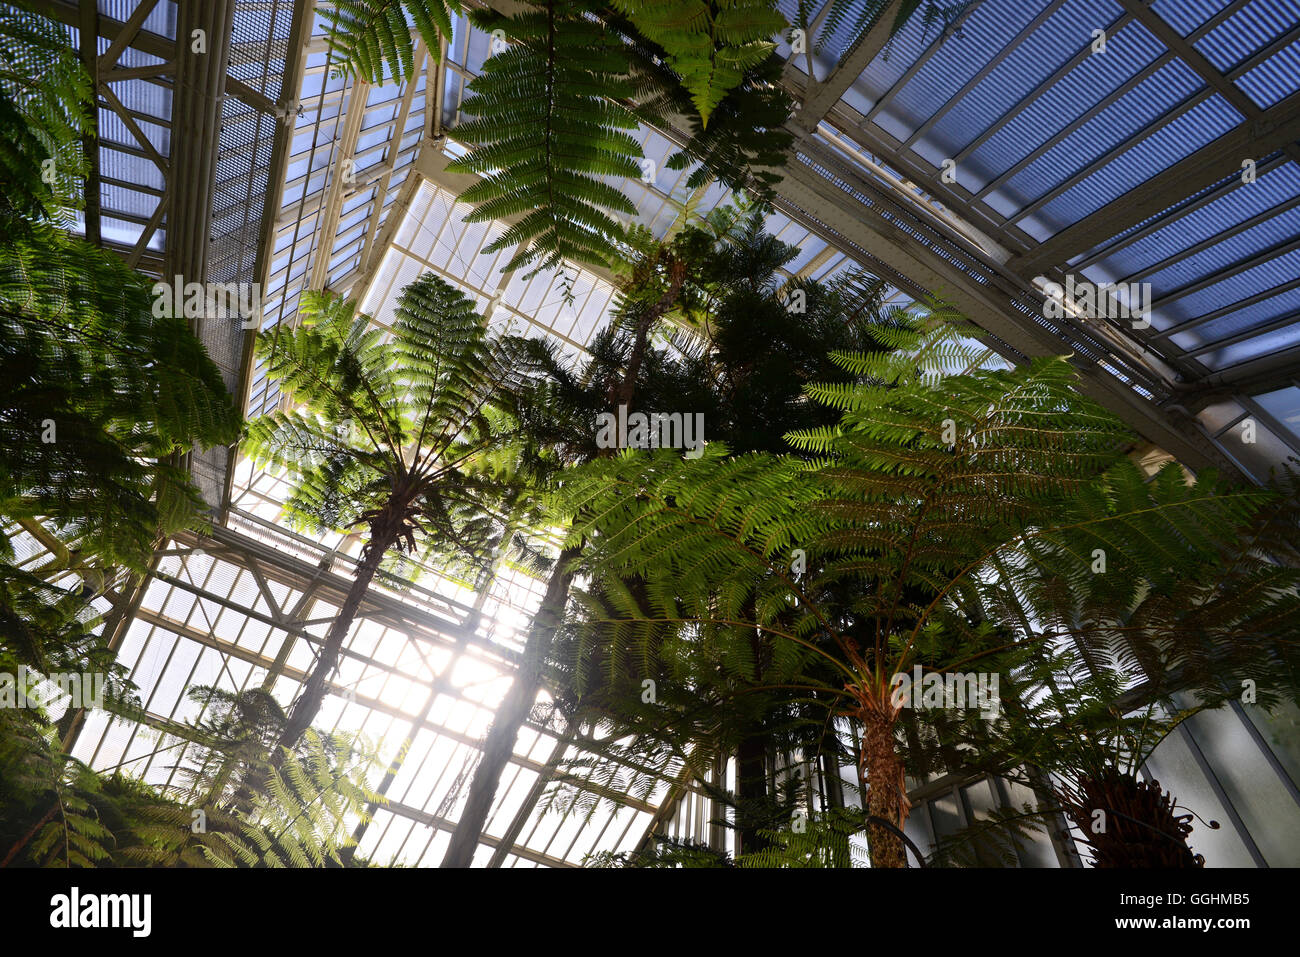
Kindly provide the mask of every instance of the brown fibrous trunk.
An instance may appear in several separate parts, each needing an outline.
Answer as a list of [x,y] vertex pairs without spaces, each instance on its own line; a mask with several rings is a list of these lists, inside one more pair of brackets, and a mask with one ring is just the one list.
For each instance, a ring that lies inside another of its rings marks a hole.
[[[863,777],[867,784],[866,806],[869,816],[888,821],[902,831],[911,807],[907,794],[903,763],[898,753],[894,733],[895,717],[892,709],[868,705],[857,714],[862,725],[862,738],[859,759]],[[868,822],[867,830],[872,867],[881,868],[907,868],[905,845],[896,833],[877,823]]]
[[502,774],[513,755],[517,737],[534,704],[543,680],[547,658],[556,633],[563,622],[569,593],[575,572],[572,566],[580,551],[579,546],[571,546],[563,550],[552,571],[547,590],[529,628],[521,663],[510,688],[498,709],[483,744],[480,760],[471,780],[466,802],[440,868],[466,868],[471,865],[496,794]]
[[1194,853],[1186,841],[1192,830],[1191,813],[1177,814],[1174,797],[1162,789],[1157,781],[1143,781],[1114,769],[1108,769],[1098,774],[1081,776],[1074,787],[1059,787],[1057,792],[1066,814],[1081,833],[1093,856],[1093,866],[1100,868],[1199,868],[1204,866],[1204,856]]

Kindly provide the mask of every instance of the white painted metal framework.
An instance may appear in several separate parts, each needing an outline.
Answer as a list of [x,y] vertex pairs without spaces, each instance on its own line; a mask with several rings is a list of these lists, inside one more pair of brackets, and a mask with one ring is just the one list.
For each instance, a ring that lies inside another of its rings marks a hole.
[[[791,269],[820,279],[861,265],[888,279],[902,301],[940,293],[968,314],[1009,361],[1072,352],[1088,392],[1121,414],[1147,441],[1195,470],[1212,464],[1257,478],[1300,447],[1300,240],[1300,11],[1291,0],[979,0],[947,31],[872,29],[851,46],[838,34],[787,60],[784,80],[801,105],[787,125],[797,140],[768,229],[802,250]],[[429,269],[466,290],[497,324],[555,338],[569,354],[581,352],[604,320],[614,292],[606,276],[570,267],[574,299],[564,300],[554,271],[531,277],[499,271],[511,254],[481,255],[504,224],[467,224],[457,197],[471,179],[446,172],[446,130],[457,123],[466,85],[488,54],[490,40],[459,16],[439,63],[420,45],[414,82],[373,86],[332,75],[317,0],[48,0],[40,5],[71,28],[98,84],[100,135],[82,228],[154,274],[262,284],[264,328],[293,323],[303,289],[349,292],[382,324],[402,286]],[[194,457],[192,467],[217,521],[212,536],[167,542],[144,583],[105,595],[105,633],[138,684],[149,718],[140,723],[97,712],[67,732],[75,754],[99,768],[125,766],[154,782],[170,782],[185,745],[167,734],[197,714],[186,687],[267,688],[292,701],[350,580],[359,545],[353,536],[311,540],[282,526],[283,483],[225,448]],[[359,852],[377,862],[437,865],[454,826],[493,710],[505,691],[544,584],[504,565],[488,581],[468,582],[427,567],[407,581],[378,580],[363,607],[317,723],[366,733],[394,764],[380,786],[388,802],[361,831]],[[592,819],[543,812],[540,800],[562,756],[579,753],[582,737],[538,712],[521,734],[475,862],[497,866],[574,866],[594,851],[635,849],[660,832],[731,846],[699,784],[682,778],[640,800],[582,779],[564,783],[609,800]],[[1220,863],[1300,864],[1300,719],[1289,714],[1266,726],[1240,711],[1200,716],[1163,747],[1149,770],[1230,827],[1198,837],[1198,849]],[[1072,271],[1098,281],[1151,281],[1156,293],[1151,329],[1044,316],[1042,284]],[[947,776],[914,782],[911,837],[923,847],[988,806],[1027,799],[1005,782]],[[664,168],[679,131],[642,129],[643,150],[659,172],[653,184],[621,183],[652,230],[666,230],[688,198],[703,213],[728,198],[718,185],[687,196],[685,175]],[[200,330],[241,406],[254,415],[281,401],[252,360],[251,333],[225,321]],[[1067,841],[1025,848],[1024,865],[1077,864]],[[18,538],[28,568],[46,563],[55,545],[34,527]],[[822,798],[857,769],[814,773]],[[1092,27],[1108,31],[1109,61],[1088,50]],[[191,55],[192,31],[206,31],[211,57]],[[829,5],[815,5],[809,25],[816,40]],[[1255,445],[1237,440],[1245,418],[1257,424]],[[1242,160],[1257,161],[1257,183],[1242,184]]]

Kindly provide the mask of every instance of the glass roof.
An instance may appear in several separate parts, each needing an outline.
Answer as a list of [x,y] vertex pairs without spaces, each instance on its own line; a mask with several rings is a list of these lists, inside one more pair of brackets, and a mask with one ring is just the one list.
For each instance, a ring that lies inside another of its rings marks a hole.
[[[1047,329],[1031,279],[1070,270],[1096,281],[1150,282],[1154,303],[1150,330],[1053,328],[1063,344],[1148,402],[1180,404],[1185,386],[1215,387],[1195,429],[1252,475],[1300,449],[1300,239],[1300,129],[1300,0],[979,0],[944,33],[913,20],[884,47],[863,51],[842,28],[787,64],[786,78],[798,95],[839,90],[830,107],[815,112],[791,162],[832,187],[839,211],[934,253],[975,286],[1008,289],[1005,314],[1024,328]],[[614,291],[606,276],[568,265],[573,297],[562,296],[558,271],[501,274],[513,250],[480,255],[504,226],[470,223],[433,154],[456,149],[437,135],[457,122],[465,88],[488,54],[490,39],[459,16],[441,68],[426,56],[412,83],[368,86],[330,75],[319,9],[299,48],[290,49],[293,2],[238,3],[231,74],[243,84],[224,108],[212,256],[214,275],[257,276],[264,284],[263,328],[294,322],[298,298],[307,287],[352,293],[383,324],[401,287],[429,269],[465,290],[498,328],[549,336],[576,357],[605,321]],[[74,753],[101,769],[126,763],[152,781],[169,781],[185,749],[165,732],[196,713],[184,689],[205,682],[231,690],[264,685],[289,702],[313,657],[307,640],[323,636],[360,545],[353,537],[305,538],[281,527],[284,483],[244,462],[213,461],[205,488],[223,507],[223,529],[203,543],[182,536],[165,550],[120,648],[151,719],[145,726],[96,712],[78,736]],[[359,848],[374,861],[436,866],[459,813],[492,712],[504,693],[544,583],[504,566],[486,586],[422,567],[406,582],[381,582],[350,636],[318,724],[361,731],[380,744],[387,762],[409,747]],[[100,117],[101,237],[160,275],[167,236],[162,206],[170,146],[171,86],[162,67],[174,45],[178,7],[159,0],[116,65],[160,72],[113,81]],[[502,866],[575,865],[589,852],[636,848],[659,813],[687,833],[708,819],[698,796],[662,785],[644,801],[576,780],[589,796],[617,797],[624,807],[594,819],[543,811],[538,778],[561,755],[578,753],[557,719],[529,722],[505,774],[476,863],[485,864],[504,840]],[[861,265],[893,282],[900,302],[937,289],[846,231],[803,193],[781,196],[767,228],[801,250],[790,269],[819,279]],[[692,195],[664,161],[676,146],[662,133],[644,128],[639,137],[653,166],[652,182],[619,183],[636,205],[638,220],[662,235],[686,205],[702,214],[728,198],[716,184]],[[282,399],[233,342],[213,351],[252,416]],[[1229,169],[1253,160],[1255,175],[1197,173],[1171,189],[1161,175],[1183,176],[1188,160],[1234,149]],[[101,30],[121,29],[138,6],[133,0],[98,0]],[[1259,420],[1261,441],[1249,449],[1228,441],[1246,416]],[[1267,149],[1233,146],[1240,130],[1259,130]],[[17,539],[39,566],[45,547],[30,535]],[[1106,31],[1106,53],[1089,46],[1097,29]],[[1002,336],[1003,354],[1020,356],[1020,344]],[[814,34],[830,4],[813,4]],[[955,183],[940,177],[945,160],[955,161]],[[780,8],[793,22],[799,4],[781,0]]]
[[[906,170],[929,170],[923,181],[969,221],[1014,251],[1061,236],[1244,124],[1257,123],[1270,108],[1292,117],[1300,84],[1300,5],[1293,0],[1167,0],[1145,5],[1100,0],[1026,3],[1021,0],[985,0],[971,5],[956,30],[943,34],[914,18],[849,86],[827,120],[868,150],[891,157]],[[1095,281],[1151,282],[1155,307],[1143,344],[1193,379],[1300,346],[1294,283],[1300,254],[1295,206],[1300,190],[1295,135],[1286,146],[1259,153],[1241,150],[1233,167],[1250,158],[1258,165],[1254,183],[1237,174],[1222,178],[1201,195],[1184,197],[1125,229],[1105,232],[1105,220],[1085,246],[1062,247],[1068,267]],[[957,182],[946,185],[935,175],[946,158],[957,161]],[[1096,53],[1090,45],[1094,29],[1106,31],[1106,53]]]

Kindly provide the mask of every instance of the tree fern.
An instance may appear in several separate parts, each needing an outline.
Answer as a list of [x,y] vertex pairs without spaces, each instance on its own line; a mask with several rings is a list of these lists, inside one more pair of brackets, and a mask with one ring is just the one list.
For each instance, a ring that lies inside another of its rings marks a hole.
[[[828,38],[846,30],[842,46],[846,50],[852,50],[876,23],[889,14],[895,0],[832,0],[817,44],[820,49]],[[923,30],[937,27],[942,30],[948,29],[961,18],[972,4],[972,0],[901,0],[892,14],[893,18],[889,28],[891,36],[896,35],[919,11]]]
[[464,192],[460,199],[475,205],[471,221],[521,217],[483,250],[488,253],[520,245],[505,270],[539,262],[539,268],[558,266],[563,260],[608,265],[611,245],[623,237],[623,227],[611,213],[635,214],[635,207],[618,188],[605,181],[605,177],[640,177],[641,147],[628,131],[637,128],[636,118],[618,101],[631,95],[626,60],[615,37],[589,17],[595,7],[570,0],[550,0],[510,17],[487,13],[473,15],[475,24],[488,32],[502,30],[510,46],[485,61],[481,74],[470,83],[462,111],[473,117],[449,132],[452,138],[472,148],[468,155],[448,164],[453,171],[481,174],[484,179]]
[[[571,629],[562,631],[554,657],[560,707],[580,720],[594,719],[604,733],[592,759],[565,768],[648,792],[657,781],[672,780],[686,763],[705,774],[714,760],[757,748],[841,758],[840,739],[827,732],[827,708],[842,704],[833,673],[816,676],[816,689],[794,677],[818,673],[818,663],[807,649],[743,629],[680,629],[633,614],[604,628],[621,630],[617,637],[588,644]],[[830,285],[804,281],[797,283],[804,311],[791,311],[780,270],[798,251],[763,232],[761,217],[739,210],[730,215],[725,208],[707,226],[715,244],[698,257],[702,303],[686,317],[700,339],[677,347],[703,387],[683,388],[667,407],[700,410],[708,424],[710,440],[734,443],[740,448],[784,449],[780,434],[787,429],[836,421],[836,411],[803,400],[802,387],[810,378],[851,377],[826,359],[826,348],[870,348],[872,341],[863,317],[878,310],[879,287],[859,278]],[[778,792],[742,761],[736,794],[718,793],[715,799],[734,809],[746,843],[791,813]],[[645,582],[614,575],[591,585],[594,602],[605,588],[646,610]],[[654,681],[654,702],[645,702],[643,681]]]
[[[342,851],[354,845],[350,830],[365,817],[367,805],[385,802],[367,786],[379,760],[369,745],[354,736],[307,731],[292,750],[284,752],[276,767],[267,758],[282,730],[286,716],[269,694],[256,688],[234,693],[205,686],[190,690],[190,697],[205,704],[204,714],[173,736],[190,745],[183,761],[174,767],[179,782],[165,793],[142,792],[120,799],[131,835],[117,856],[133,866],[238,867],[342,867]],[[246,785],[258,779],[264,784],[253,794]]]
[[67,29],[33,12],[24,4],[0,4],[0,141],[0,173],[5,187],[0,192],[0,218],[8,232],[22,229],[24,221],[48,221],[65,226],[67,212],[80,205],[79,195],[88,166],[83,150],[83,138],[94,132],[94,100],[90,80],[69,41]]
[[13,556],[8,543],[0,541],[0,652],[10,656],[20,664],[46,672],[71,670],[94,659],[97,664],[106,663],[96,656],[94,632],[99,618],[87,600],[90,587],[79,584],[55,584],[41,575],[15,567],[9,563]]
[[411,20],[430,55],[437,61],[441,55],[440,37],[450,42],[452,35],[451,15],[460,13],[462,8],[458,0],[335,0],[330,6],[322,9],[321,14],[326,23],[326,34],[333,49],[335,74],[352,73],[372,84],[379,85],[385,81],[385,64],[392,82],[412,82],[415,76],[414,49],[407,17]]
[[280,765],[271,770],[267,787],[255,797],[251,810],[235,814],[234,826],[211,831],[197,842],[212,866],[319,867],[343,865],[339,852],[355,844],[350,830],[364,818],[367,804],[385,804],[385,799],[368,788],[367,779],[377,765],[375,754],[344,735],[323,736],[310,730],[304,734],[300,753],[286,752]]
[[165,460],[175,452],[230,442],[238,435],[238,418],[218,369],[181,318],[155,317],[148,283],[112,255],[41,225],[27,238],[14,239],[0,250],[0,357],[4,386],[0,396],[0,423],[4,452],[0,452],[0,512],[16,517],[43,516],[61,525],[68,540],[85,538],[85,548],[132,567],[144,566],[156,537],[194,524],[202,502],[185,475]]
[[[1216,541],[1235,541],[1242,525],[1268,501],[1267,493],[1201,488],[1178,493],[1165,481],[1156,488],[1169,497],[1155,504],[1130,498],[1106,513],[1082,520],[1076,511],[1098,488],[1126,480],[1119,458],[1126,432],[1112,416],[1073,392],[1074,374],[1064,360],[1041,360],[1022,370],[979,369],[945,377],[939,390],[919,375],[904,383],[808,389],[843,410],[841,425],[792,435],[795,446],[818,458],[808,463],[758,456],[728,457],[712,448],[697,462],[662,452],[591,463],[566,483],[579,531],[595,543],[588,560],[604,574],[639,575],[648,581],[645,606],[613,591],[601,597],[609,610],[589,612],[588,625],[597,632],[635,620],[739,632],[754,628],[812,651],[843,675],[853,714],[874,746],[860,756],[868,772],[894,764],[888,775],[901,774],[891,736],[897,711],[888,694],[891,677],[911,666],[937,628],[956,627],[954,612],[1000,553],[1025,549],[1028,542],[1062,544],[1075,533],[1110,537],[1113,542],[1163,542],[1197,522]],[[868,805],[877,817],[906,816],[886,777],[870,782],[880,805]],[[792,570],[794,549],[804,552],[807,577]]]
[[[742,190],[765,202],[772,201],[794,137],[784,126],[794,102],[778,82],[783,68],[781,59],[773,53],[747,70],[735,87],[723,98],[712,112],[707,126],[696,116],[688,112],[688,138],[680,150],[669,156],[665,166],[675,171],[695,167],[685,181],[686,189],[699,189],[715,178],[730,190]],[[642,106],[637,112],[644,117],[654,116],[650,107]]]
[[[1171,465],[1148,482],[1127,462],[1108,472],[1103,482],[1070,504],[1071,531],[1019,542],[997,561],[998,576],[980,584],[977,598],[1003,620],[1022,622],[1022,643],[1008,647],[1004,641],[970,659],[1003,673],[1017,697],[995,729],[959,724],[945,730],[967,744],[960,763],[999,774],[1014,774],[1022,763],[1053,774],[1049,798],[1077,824],[1098,866],[1196,866],[1198,859],[1187,846],[1192,814],[1174,822],[1173,797],[1137,780],[1138,771],[1165,738],[1190,716],[1233,700],[1262,709],[1300,696],[1300,674],[1295,627],[1300,580],[1295,542],[1300,514],[1294,479],[1289,473],[1261,506],[1257,497],[1223,526],[1224,495],[1211,474],[1190,483]],[[1097,810],[1113,817],[1120,840],[1099,836],[1092,827]],[[1159,516],[1142,522],[1106,520],[1118,512]]]
[[524,521],[529,508],[513,477],[509,448],[517,427],[505,405],[511,375],[468,297],[429,273],[405,288],[399,297],[391,339],[349,301],[325,294],[308,295],[300,307],[301,324],[297,329],[263,333],[258,346],[269,376],[291,394],[293,405],[249,423],[247,450],[257,464],[289,475],[291,491],[284,505],[292,523],[318,531],[362,530],[365,540],[355,580],[324,641],[323,649],[288,720],[280,745],[290,747],[312,722],[364,594],[390,550],[481,566]]
[[[23,708],[0,708],[0,767],[5,771],[0,786],[0,801],[6,844],[0,852],[0,866],[19,864],[55,867],[96,867],[110,861],[118,840],[103,818],[102,780],[84,764],[60,750],[43,707]],[[0,656],[0,663],[8,664],[13,660]]]
[[962,867],[1016,867],[1020,865],[1022,851],[1036,841],[1045,829],[1051,826],[1050,816],[1056,812],[1054,808],[1043,809],[1027,804],[1021,807],[1003,806],[991,809],[972,823],[940,838],[934,850],[927,859],[927,866]]
[[[690,312],[700,294],[693,275],[692,253],[708,240],[702,232],[691,230],[659,243],[637,229],[632,234],[635,257],[620,264],[618,293],[611,324],[595,336],[590,346],[591,360],[576,369],[561,361],[555,344],[535,339],[507,338],[502,360],[519,374],[511,404],[522,439],[515,449],[517,469],[530,480],[529,492],[546,509],[555,485],[563,484],[563,466],[610,453],[597,444],[597,418],[621,404],[655,409],[679,401],[698,385],[696,371],[653,345],[652,336],[664,319]],[[469,794],[442,866],[465,867],[471,862],[501,776],[511,756],[518,731],[536,699],[551,646],[564,618],[573,576],[572,561],[580,546],[570,545],[550,565],[544,598],[528,627],[522,664],[495,716],[470,783]]]
[[7,6],[0,8],[0,139],[4,165],[18,170],[5,189],[3,238],[0,251],[0,515],[47,519],[63,537],[107,562],[142,568],[158,535],[196,524],[201,502],[185,474],[165,461],[176,452],[234,441],[239,420],[218,370],[182,319],[154,316],[149,283],[111,254],[50,226],[85,170],[79,159],[81,136],[89,131],[90,87],[65,31],[32,14]]
[[647,849],[628,852],[599,852],[584,859],[584,866],[599,868],[722,868],[734,866],[728,856],[705,845],[694,842],[655,836],[653,845]]
[[865,824],[860,810],[836,807],[815,815],[805,814],[785,827],[767,831],[764,836],[771,842],[761,850],[740,856],[737,866],[749,868],[818,869],[866,866],[866,846],[859,835]]
[[779,177],[775,171],[784,165],[793,137],[784,127],[794,102],[780,82],[782,59],[772,53],[745,70],[742,76],[712,110],[706,126],[682,77],[671,66],[669,53],[638,30],[630,20],[611,11],[605,22],[622,37],[634,93],[627,105],[642,122],[661,129],[674,129],[688,137],[679,150],[669,155],[665,163],[667,169],[683,170],[696,166],[686,181],[687,189],[697,190],[715,178],[734,191],[744,190],[764,202],[771,201],[772,189]]
[[615,0],[615,6],[629,17],[639,31],[666,51],[672,68],[679,74],[694,103],[703,127],[707,128],[711,114],[725,96],[742,82],[747,71],[761,63],[775,47],[772,37],[787,24],[768,0],[729,0],[715,4],[699,0],[673,0],[669,2],[648,2],[644,0]]
[[[681,5],[664,13],[657,4],[625,4],[617,8],[584,0],[551,0],[523,5],[509,17],[490,9],[471,12],[471,23],[494,36],[493,51],[470,86],[462,110],[469,118],[448,133],[469,148],[469,154],[452,160],[448,168],[484,177],[460,197],[474,204],[473,220],[515,219],[484,253],[517,247],[506,270],[536,263],[543,269],[566,261],[607,266],[625,237],[621,217],[637,213],[620,182],[648,174],[635,132],[639,120],[658,124],[686,122],[688,143],[667,162],[672,170],[700,164],[688,181],[696,189],[714,175],[733,188],[751,187],[766,199],[792,137],[781,128],[792,102],[776,81],[781,70],[769,39],[785,22],[766,2],[695,4],[683,19]],[[409,77],[415,51],[402,9],[410,14],[430,50],[437,50],[436,34],[446,35],[446,10],[441,4],[400,0],[349,0],[327,15],[330,40],[341,57],[342,69],[379,83],[386,63],[392,76]],[[496,37],[506,40],[506,49],[497,49]]]

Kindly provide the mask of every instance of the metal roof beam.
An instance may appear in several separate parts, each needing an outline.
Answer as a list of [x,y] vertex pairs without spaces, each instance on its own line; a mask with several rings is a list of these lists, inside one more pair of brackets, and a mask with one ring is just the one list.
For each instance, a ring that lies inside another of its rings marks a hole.
[[[955,210],[959,211],[981,229],[991,233],[1003,225],[1004,218],[981,204],[972,204],[970,191],[959,183],[945,186],[939,182],[939,171],[915,161],[915,153],[901,151],[900,143],[892,135],[868,122],[854,110],[841,103],[827,114],[823,122],[834,130],[835,135],[850,143],[864,154],[874,156],[911,179],[915,184],[923,184],[927,194],[937,196],[945,190],[949,195],[943,200]],[[814,133],[825,138],[820,128],[804,129],[805,120],[799,113],[785,124],[787,129],[795,136],[797,144],[811,140]],[[679,131],[687,127],[683,118],[673,128],[660,130],[679,145],[686,139]],[[783,81],[797,98],[805,81],[801,74],[796,73]]]
[[[1219,71],[1200,50],[1195,47],[1193,41],[1204,32],[1199,30],[1190,38],[1184,38],[1146,3],[1138,0],[1120,0],[1127,10],[1173,51],[1203,79],[1207,85],[1234,106],[1248,120],[1257,120],[1263,111],[1234,81],[1278,50],[1290,44],[1300,33],[1300,26],[1281,35],[1225,73]],[[1300,161],[1300,147],[1293,143],[1283,147],[1293,160]]]
[[[502,840],[487,863],[487,868],[499,868],[507,855],[509,846],[514,844],[542,796],[546,786],[558,768],[565,753],[571,744],[574,727],[573,722],[568,722],[563,732],[557,737],[556,742],[543,770],[539,772],[524,800],[502,836]],[[481,831],[480,842],[483,835]]]
[[[411,77],[407,80],[393,128],[393,138],[385,145],[387,162],[378,182],[363,240],[364,258],[359,270],[361,276],[370,276],[365,267],[370,263],[381,261],[384,250],[374,248],[379,235],[390,183],[401,148],[401,144],[412,106],[419,70],[418,65]],[[414,62],[421,65],[421,57],[427,70],[436,70],[438,79],[434,85],[440,87],[444,69],[436,64],[422,40],[417,43]],[[400,217],[409,205],[409,199],[406,207],[395,202],[393,209],[389,210],[389,217]],[[433,89],[426,79],[425,94],[426,111],[430,109]],[[337,286],[348,291],[356,287],[351,277],[345,277]],[[368,290],[368,282],[359,288],[362,297]],[[445,64],[445,41],[442,41],[443,58]],[[393,233],[389,232],[387,238],[390,242]]]
[[[1029,356],[1060,355],[1069,345],[1046,328],[1015,318],[1018,312],[1008,304],[1009,293],[992,286],[981,288],[959,267],[931,249],[874,223],[874,217],[858,216],[840,189],[797,161],[784,171],[779,194],[924,287],[944,297],[980,327]],[[1099,365],[1080,368],[1081,390],[1112,410],[1144,436],[1195,469],[1211,465],[1231,470],[1231,466],[1196,430],[1179,424],[1164,410]]]
[[[341,606],[350,586],[348,579],[331,570],[322,575],[319,566],[229,528],[213,526],[203,538],[188,532],[178,533],[177,540],[185,544],[200,545],[211,551],[213,546],[204,544],[210,542],[243,555],[242,562],[259,562],[268,578],[295,590],[302,591],[312,585],[318,585],[321,590],[318,596],[336,606]],[[371,589],[363,603],[361,615],[388,626],[410,630],[439,644],[452,644],[461,637],[463,626],[453,619],[442,617],[377,589]],[[493,648],[491,657],[512,661],[515,657],[504,648]]]
[[[362,262],[355,276],[342,278],[339,286],[349,288],[349,294],[359,303],[364,301],[381,263],[410,207],[421,184],[424,180],[418,169],[413,167],[408,173],[402,189],[380,230],[373,238],[369,239]],[[376,197],[376,203],[382,202],[381,197]]]
[[1257,117],[1261,110],[1245,94],[1216,69],[1198,49],[1171,26],[1146,3],[1133,0],[1119,0],[1125,9],[1157,37],[1165,46],[1198,74],[1206,83],[1209,88],[1220,94],[1247,118]]
[[1283,350],[1264,354],[1256,358],[1232,366],[1226,370],[1207,377],[1202,386],[1207,390],[1222,387],[1229,387],[1251,395],[1284,387],[1291,382],[1300,363],[1300,344]]
[[[1092,108],[1089,118],[1104,110],[1171,61],[1178,52],[1167,43],[1168,49]],[[1057,144],[1057,140],[1053,139],[1043,144],[1016,164],[985,185],[974,198],[980,200]],[[1041,89],[1047,89],[1076,66],[1093,55],[1092,47],[1085,45],[1082,50],[1047,81]],[[1220,12],[1193,31],[1183,43],[1188,46],[1209,32],[1232,12],[1230,8]],[[1001,117],[993,127],[962,150],[955,159],[960,164],[969,153],[986,139],[992,130],[1000,128],[1012,117],[1020,113],[1018,109]],[[1109,36],[1139,15],[1130,3],[1113,21],[1103,28]],[[1178,104],[1174,109],[1181,109],[1204,98],[1209,92],[1203,91],[1199,97],[1189,98],[1188,103]],[[1128,146],[1127,141],[1098,162],[1105,162]],[[1040,203],[1050,201],[1067,184],[1041,198]],[[1237,69],[1244,71],[1254,64],[1256,56]],[[1032,210],[1028,209],[1019,211],[1017,218]],[[1163,116],[1152,122],[1159,123],[1165,120]],[[1238,0],[1237,7],[1245,1]]]
[[[899,76],[891,86],[870,108],[864,116],[864,122],[868,123],[874,120],[894,98],[915,76],[922,69],[942,43],[948,31],[939,31],[935,37],[917,57],[915,61]],[[849,83],[843,88],[847,90]]]
[[307,289],[317,291],[323,289],[327,281],[329,264],[334,252],[334,239],[343,202],[355,189],[355,174],[351,166],[366,109],[370,86],[366,80],[356,76],[350,88],[342,131],[331,145],[337,149],[332,155],[329,191],[323,214],[318,221],[316,229],[317,237]]
[[158,0],[141,0],[133,11],[124,25],[117,31],[105,53],[98,58],[102,69],[111,69],[116,63],[122,52],[139,33],[143,24],[157,4]]
[[810,75],[802,104],[798,109],[797,118],[800,124],[811,130],[815,128],[882,50],[890,38],[893,24],[903,0],[892,0],[869,30],[864,34],[859,43],[842,58],[839,64],[825,81],[818,82]]
[[[137,8],[126,22],[102,14],[98,16],[98,31],[97,35],[110,40],[110,47],[119,46],[118,52],[129,46],[166,60],[174,56],[174,44],[164,36],[139,28],[147,14],[134,24],[141,7]],[[54,20],[82,29],[81,17],[84,4],[76,0],[36,0],[34,6],[37,11]],[[142,0],[141,6],[149,5],[149,0]],[[119,45],[119,38],[124,36],[127,40]]]
[[[171,65],[177,61],[177,48],[174,42],[166,37],[144,29],[140,26],[147,18],[149,10],[141,15],[141,10],[153,7],[158,0],[143,0],[126,22],[101,14],[97,15],[98,31],[97,35],[110,40],[110,48],[104,55],[96,57],[100,81],[126,78],[107,74],[116,62],[107,60],[108,54],[116,49],[116,56],[129,47],[159,58]],[[87,33],[82,21],[81,4],[76,0],[35,0],[34,7],[46,16]],[[271,102],[236,78],[232,76],[227,78],[226,92],[264,112],[278,112],[283,108]],[[137,68],[116,68],[120,70],[154,69],[141,67]],[[217,0],[202,0],[201,7]],[[177,5],[183,10],[190,4],[182,2]],[[95,6],[94,0],[82,0],[91,6]],[[229,32],[225,41],[229,47]]]
[[[456,824],[444,817],[438,816],[396,801],[389,801],[384,809],[392,813],[403,816],[434,829],[454,833]],[[578,864],[515,845],[508,848],[509,853],[531,862],[557,868],[576,868]],[[485,833],[480,839],[481,843],[493,848],[500,846],[501,840]]]

